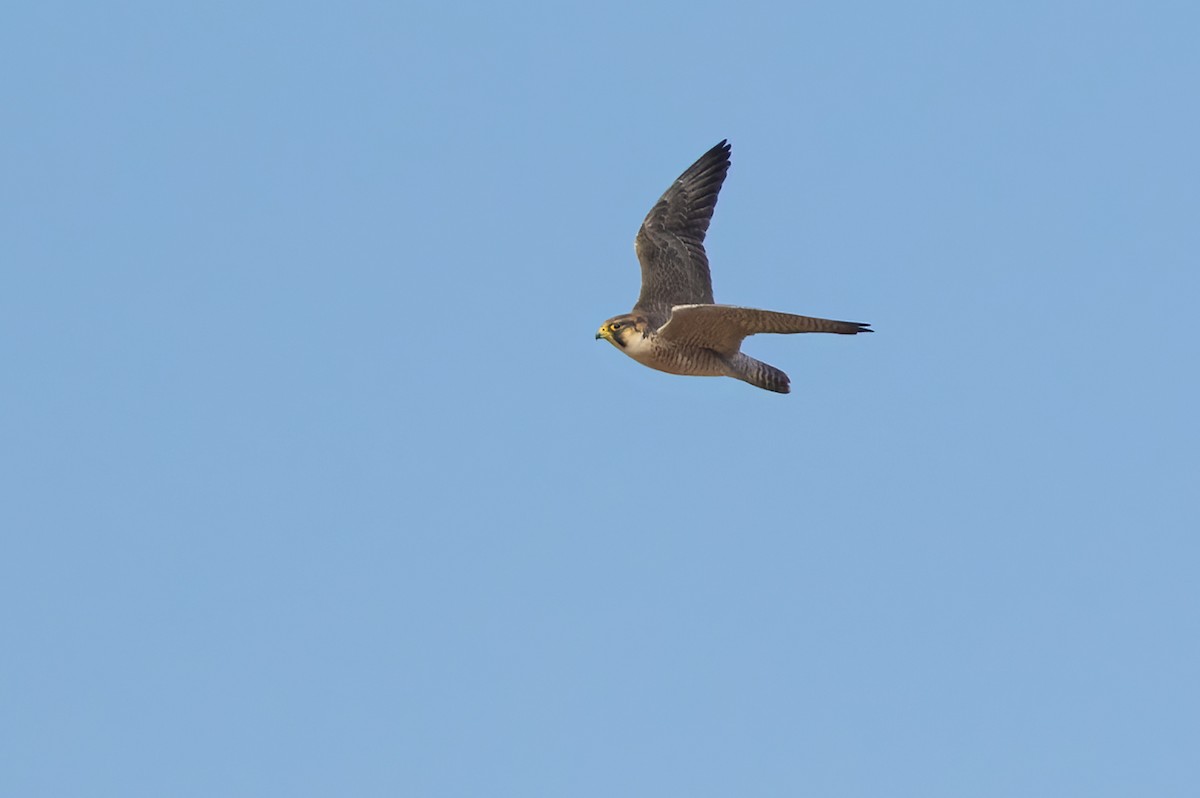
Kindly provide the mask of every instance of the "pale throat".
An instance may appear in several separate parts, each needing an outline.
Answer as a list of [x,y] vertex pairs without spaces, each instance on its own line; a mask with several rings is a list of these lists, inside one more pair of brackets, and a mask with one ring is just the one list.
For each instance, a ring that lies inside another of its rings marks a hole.
[[625,345],[622,351],[631,357],[638,359],[652,354],[654,349],[649,338],[644,335],[635,329],[627,332],[623,339]]

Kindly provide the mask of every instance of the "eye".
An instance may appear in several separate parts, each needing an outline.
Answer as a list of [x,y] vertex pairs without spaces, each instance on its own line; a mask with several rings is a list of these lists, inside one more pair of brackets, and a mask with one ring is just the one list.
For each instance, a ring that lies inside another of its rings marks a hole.
[[617,330],[621,328],[621,323],[617,322],[616,322],[611,325],[612,330]]

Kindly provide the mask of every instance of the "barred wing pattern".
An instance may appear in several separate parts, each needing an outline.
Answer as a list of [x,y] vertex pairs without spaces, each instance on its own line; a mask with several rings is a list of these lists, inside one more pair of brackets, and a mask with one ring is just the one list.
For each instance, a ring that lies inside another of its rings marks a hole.
[[647,215],[635,239],[635,248],[642,270],[642,289],[633,312],[644,314],[655,329],[666,322],[674,305],[714,302],[707,256],[702,245],[715,208],[718,195],[729,169],[731,146],[723,140],[702,156],[669,187]]
[[832,320],[729,305],[692,304],[673,307],[667,324],[658,330],[658,335],[672,343],[709,349],[726,356],[736,353],[745,337],[760,333],[792,334],[797,333],[817,333],[852,334],[873,332],[867,324]]

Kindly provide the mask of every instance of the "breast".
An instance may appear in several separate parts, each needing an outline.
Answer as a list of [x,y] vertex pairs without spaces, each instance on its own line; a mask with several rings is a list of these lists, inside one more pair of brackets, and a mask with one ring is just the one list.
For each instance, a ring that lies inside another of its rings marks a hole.
[[703,349],[669,344],[662,341],[634,335],[623,351],[632,358],[651,368],[673,374],[701,376],[721,376],[726,374],[728,370],[724,363],[711,351]]

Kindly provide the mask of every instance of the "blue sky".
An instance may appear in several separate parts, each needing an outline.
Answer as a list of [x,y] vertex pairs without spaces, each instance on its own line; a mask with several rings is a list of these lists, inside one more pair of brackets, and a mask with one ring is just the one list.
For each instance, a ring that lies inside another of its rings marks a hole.
[[[1200,13],[1187,3],[609,4],[596,7],[423,3],[45,3],[0,11],[0,202],[3,555],[0,559],[0,794],[19,796],[665,796],[1191,796],[1200,777],[1200,616],[1196,308],[1200,243]],[[670,377],[641,367],[592,337],[600,321],[629,309],[639,290],[632,238],[644,213],[682,168],[724,137],[734,160],[707,240],[718,301],[873,323],[877,335],[754,337],[745,350],[791,374],[793,394],[777,396],[732,380]]]

